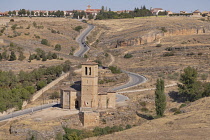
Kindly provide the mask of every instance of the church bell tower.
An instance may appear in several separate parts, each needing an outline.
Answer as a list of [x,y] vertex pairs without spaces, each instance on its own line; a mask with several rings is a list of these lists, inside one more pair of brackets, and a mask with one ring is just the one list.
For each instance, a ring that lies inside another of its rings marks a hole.
[[87,62],[83,64],[82,65],[82,75],[81,92],[81,108],[88,107],[95,109],[98,108],[98,64],[94,62]]

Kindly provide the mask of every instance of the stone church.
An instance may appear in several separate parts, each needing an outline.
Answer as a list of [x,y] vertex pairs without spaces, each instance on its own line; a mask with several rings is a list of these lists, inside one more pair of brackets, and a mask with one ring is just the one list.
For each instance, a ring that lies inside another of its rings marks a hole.
[[81,91],[76,91],[76,90],[69,87],[67,88],[61,89],[61,107],[64,109],[68,109],[73,110],[77,109],[80,110],[80,117],[82,122],[84,126],[92,126],[96,125],[99,121],[99,110],[111,108],[115,108],[116,99],[116,95],[115,92],[111,92],[99,93],[98,90],[98,64],[90,61],[83,64],[82,65],[81,87]]

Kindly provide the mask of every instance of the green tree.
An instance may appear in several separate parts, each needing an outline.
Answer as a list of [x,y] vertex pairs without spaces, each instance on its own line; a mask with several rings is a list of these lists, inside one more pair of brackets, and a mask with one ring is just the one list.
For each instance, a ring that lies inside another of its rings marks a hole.
[[2,59],[2,54],[0,52],[0,62]]
[[19,54],[18,60],[22,61],[27,57],[24,56],[22,51],[20,51]]
[[82,26],[77,26],[73,29],[76,31],[80,32],[80,31],[82,28]]
[[184,73],[181,74],[180,79],[181,84],[178,84],[179,90],[179,96],[180,94],[185,100],[190,101],[196,101],[194,100],[199,99],[202,95],[202,91],[203,91],[201,82],[197,81],[197,75],[198,77],[197,70],[193,68],[188,66],[188,67],[184,69]]
[[89,14],[88,17],[89,21],[90,20],[94,18],[92,14]]
[[53,53],[52,56],[53,59],[57,59],[57,57],[56,53]]
[[47,39],[42,39],[41,44],[49,46],[49,43]]
[[61,49],[61,45],[60,44],[56,44],[55,46],[55,50],[58,51],[62,50]]
[[37,83],[37,90],[39,90],[46,86],[47,84],[48,83],[44,80],[40,81]]
[[10,17],[12,14],[12,12],[10,11],[8,13]]
[[161,116],[161,118],[164,114],[164,113],[166,106],[166,97],[164,93],[164,80],[160,79],[157,79],[155,94],[155,100],[156,114],[157,116]]
[[16,60],[16,56],[14,51],[11,51],[11,53],[9,61],[13,61]]

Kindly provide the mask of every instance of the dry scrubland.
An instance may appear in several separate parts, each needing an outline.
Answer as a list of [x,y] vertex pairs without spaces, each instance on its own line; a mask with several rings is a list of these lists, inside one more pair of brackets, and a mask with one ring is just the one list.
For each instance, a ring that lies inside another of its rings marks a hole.
[[[4,39],[4,44],[0,44],[0,48],[1,48],[0,52],[2,53],[4,51],[3,46],[8,46],[11,42],[17,44],[17,47],[20,47],[24,49],[24,54],[27,58],[23,61],[13,61],[15,62],[2,61],[0,67],[3,70],[11,70],[15,71],[24,70],[30,70],[39,67],[39,65],[44,65],[48,66],[62,63],[68,59],[73,62],[77,62],[78,58],[76,58],[71,55],[69,55],[72,49],[72,48],[77,49],[79,48],[78,44],[75,39],[79,34],[79,32],[73,29],[77,26],[82,26],[84,30],[88,26],[81,22],[75,20],[62,18],[22,18],[18,17],[12,18],[6,18],[2,17],[0,23],[0,28],[6,27],[6,22],[8,26],[0,38]],[[63,58],[64,60],[49,60],[45,62],[39,61],[34,60],[30,63],[27,62],[29,55],[35,53],[35,48],[40,48],[47,53],[51,51],[52,53],[56,53],[59,58]],[[42,39],[47,39],[49,43],[49,46],[40,44]],[[56,44],[61,44],[61,50],[59,51],[54,50]],[[14,31],[11,27],[16,24],[18,25]],[[10,19],[14,19],[14,22],[10,22]],[[10,50],[6,53],[10,54]],[[12,37],[16,34],[16,37]],[[34,25],[35,22],[36,28]],[[18,56],[18,53],[15,54]]]
[[[97,57],[103,61],[106,66],[106,62],[101,58],[104,54],[102,53],[103,51],[111,53],[115,57],[115,61],[114,65],[126,70],[144,75],[154,84],[157,77],[165,78],[171,80],[166,82],[173,83],[169,81],[177,80],[177,76],[185,67],[190,66],[196,67],[200,74],[208,75],[209,71],[209,66],[210,32],[210,22],[204,21],[197,18],[183,17],[167,17],[157,18],[152,18],[128,19],[115,20],[111,20],[95,21],[92,23],[96,24],[96,27],[89,37],[89,41],[93,44],[91,49],[88,55],[91,57]],[[133,57],[128,59],[123,58],[126,53],[129,53],[133,55]],[[146,83],[144,87],[150,86]]]
[[[180,72],[187,66],[192,66],[198,69],[200,80],[209,80],[209,73],[210,23],[196,18],[176,17],[165,17],[161,18],[150,18],[90,21],[97,26],[88,37],[88,43],[91,44],[91,49],[87,54],[90,60],[100,60],[104,66],[107,66],[112,62],[112,64],[126,70],[144,75],[148,78],[148,82],[131,89],[137,89],[154,87],[157,77],[165,78],[165,84],[177,83]],[[154,105],[155,101],[154,96],[154,90],[141,92],[128,93],[124,94],[131,99],[124,103],[118,103],[116,110],[101,111],[100,127],[118,125],[127,125],[136,126],[131,129],[105,136],[90,138],[91,139],[175,139],[209,139],[210,121],[209,116],[210,98],[204,98],[192,103],[188,103],[187,106],[180,108],[183,103],[175,98],[178,90],[177,87],[170,87],[165,90],[167,97],[167,106],[165,114],[166,116],[162,118],[153,120],[149,120],[149,115],[155,116],[155,110]],[[43,117],[44,113],[40,112],[30,115],[24,116],[24,120],[21,119],[9,122],[5,125],[1,123],[0,137],[21,139],[33,132],[42,138],[48,139],[60,132],[64,134],[62,126],[82,129],[81,124],[77,115],[67,115],[66,110],[54,109],[49,109],[45,111],[49,114]],[[100,92],[111,87],[126,81],[127,77],[123,74],[113,75],[107,70],[100,70],[99,79],[104,82],[101,86]],[[47,92],[35,103],[29,105],[33,106],[41,104],[44,98],[50,97],[51,93],[58,90],[62,86],[72,84],[71,82],[80,80],[79,70],[74,76],[61,82],[56,86]],[[52,28],[62,33],[63,26],[56,27],[48,25],[50,21],[36,21],[38,25],[46,26],[43,30],[43,35],[37,30],[39,36],[44,38],[47,33],[52,35],[52,38],[63,35],[51,33],[47,28]],[[65,19],[48,19],[55,21],[50,24],[61,25],[59,24],[66,22],[73,26],[81,24],[85,28],[86,25]],[[40,40],[35,39],[31,35],[31,40],[35,40],[42,47],[52,51],[53,47],[44,46],[40,44]],[[174,116],[173,108],[180,109],[182,113]],[[66,27],[64,32],[70,30],[76,35],[69,38],[73,38],[79,34],[70,28]],[[122,57],[129,52],[133,57],[127,59]],[[12,38],[18,42],[25,41],[20,37]],[[68,45],[66,46],[60,42],[63,48],[68,50]],[[55,38],[49,42],[56,44]],[[71,43],[76,45],[74,38]],[[66,54],[63,49],[60,53]],[[22,20],[15,19],[18,23]],[[74,57],[69,57],[72,62]],[[8,39],[5,35],[2,37]],[[24,28],[29,25],[27,23]],[[55,61],[61,62],[59,59]],[[110,56],[113,55],[114,59]]]

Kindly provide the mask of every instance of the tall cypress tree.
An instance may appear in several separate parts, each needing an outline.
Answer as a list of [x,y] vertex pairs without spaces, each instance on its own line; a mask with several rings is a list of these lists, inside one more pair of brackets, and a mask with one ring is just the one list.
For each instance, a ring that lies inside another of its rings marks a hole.
[[164,80],[160,79],[157,79],[155,94],[155,98],[156,114],[157,116],[161,116],[161,118],[164,114],[164,113],[166,106],[166,97],[164,93]]

